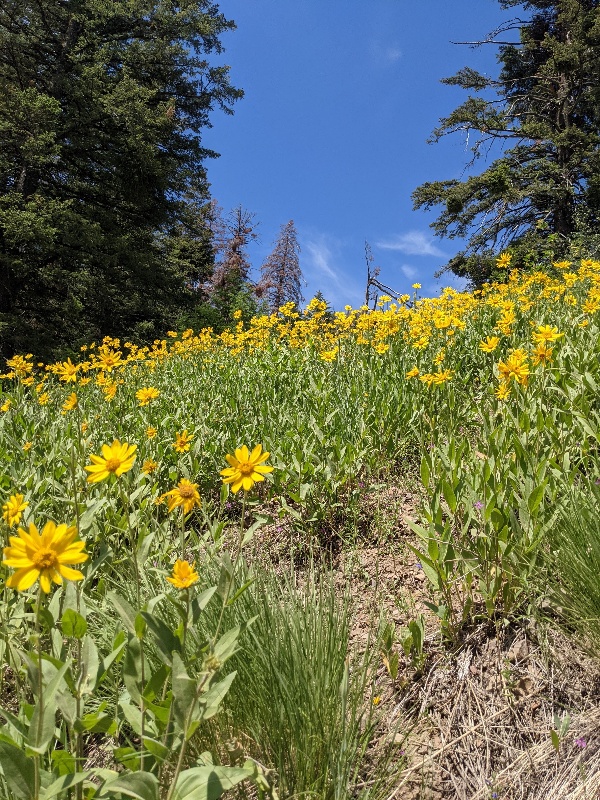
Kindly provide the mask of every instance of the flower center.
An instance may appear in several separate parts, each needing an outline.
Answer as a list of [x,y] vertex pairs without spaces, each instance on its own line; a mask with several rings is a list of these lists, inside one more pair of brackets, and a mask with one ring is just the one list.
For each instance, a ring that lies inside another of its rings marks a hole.
[[121,462],[119,458],[114,457],[107,460],[105,467],[108,472],[114,473],[121,466]]
[[254,470],[254,465],[249,462],[240,462],[238,468],[240,472],[244,476],[251,476]]
[[32,555],[32,562],[36,568],[42,570],[54,567],[57,563],[57,556],[55,551],[50,548],[42,548]]
[[179,487],[179,493],[182,498],[192,498],[194,495],[194,491],[193,487],[189,486],[182,486],[184,487]]

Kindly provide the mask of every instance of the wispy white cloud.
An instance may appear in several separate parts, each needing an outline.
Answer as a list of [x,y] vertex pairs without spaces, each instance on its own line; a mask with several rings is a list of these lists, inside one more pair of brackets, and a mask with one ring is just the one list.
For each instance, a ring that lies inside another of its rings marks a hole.
[[396,41],[387,42],[377,39],[372,39],[369,43],[369,47],[371,58],[377,65],[388,65],[393,64],[402,58],[402,51]]
[[381,249],[398,251],[408,255],[423,256],[432,256],[442,258],[446,258],[446,254],[438,248],[434,242],[433,237],[422,231],[417,230],[413,230],[406,233],[397,235],[389,239],[377,242],[376,246]]
[[364,299],[364,292],[355,280],[343,266],[342,250],[343,246],[341,242],[335,238],[322,233],[301,236],[301,246],[302,250],[301,263],[303,273],[308,285],[305,293],[309,299],[318,291],[322,292],[324,296],[336,310],[341,310],[345,304],[360,305]]
[[407,279],[413,279],[417,277],[419,271],[415,268],[409,265],[403,265],[399,268],[404,275]]

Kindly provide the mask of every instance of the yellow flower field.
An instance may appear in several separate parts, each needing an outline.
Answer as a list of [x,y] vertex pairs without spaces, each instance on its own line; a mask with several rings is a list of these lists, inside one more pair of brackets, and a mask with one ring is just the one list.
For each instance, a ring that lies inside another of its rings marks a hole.
[[[0,416],[0,495],[4,541],[2,617],[6,624],[0,659],[14,679],[21,708],[8,727],[0,758],[14,758],[31,777],[27,796],[41,798],[52,783],[55,797],[142,797],[180,800],[213,769],[225,786],[248,780],[266,792],[270,772],[251,758],[238,768],[205,764],[207,721],[218,712],[234,678],[222,670],[243,640],[245,624],[228,627],[231,609],[253,582],[244,571],[244,550],[262,524],[286,521],[304,537],[323,531],[360,499],[363,481],[419,480],[422,505],[411,548],[426,576],[442,642],[454,642],[466,624],[512,618],[522,607],[558,502],[568,488],[599,482],[600,261],[555,265],[551,273],[510,271],[510,258],[502,259],[508,280],[471,293],[445,289],[439,298],[382,298],[374,310],[364,307],[332,313],[317,299],[301,311],[290,305],[216,336],[212,330],[174,332],[146,347],[108,337],[59,363],[40,364],[29,354],[14,354],[1,377]],[[84,767],[90,735],[115,737],[111,768]],[[408,653],[421,664],[422,632],[415,621]],[[369,703],[369,714],[377,713],[379,695]],[[7,777],[7,791],[24,796]],[[385,662],[391,675],[392,654],[386,650]]]

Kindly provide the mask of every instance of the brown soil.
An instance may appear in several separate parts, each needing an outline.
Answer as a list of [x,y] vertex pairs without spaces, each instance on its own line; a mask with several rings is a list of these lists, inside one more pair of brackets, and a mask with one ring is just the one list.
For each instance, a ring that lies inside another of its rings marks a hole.
[[[394,624],[400,671],[393,682],[383,660],[376,679],[381,725],[381,742],[394,741],[404,768],[391,800],[600,800],[600,663],[587,657],[553,627],[526,616],[506,627],[501,622],[484,621],[463,633],[452,646],[442,643],[437,619],[425,603],[433,599],[427,579],[408,543],[418,547],[418,540],[405,521],[418,518],[419,498],[406,489],[395,486],[365,491],[350,542],[347,530],[328,532],[326,567],[332,567],[341,590],[350,590],[353,610],[352,646],[359,651],[372,644],[380,621]],[[307,559],[306,532],[298,533],[288,520],[261,529],[254,544],[254,558],[273,569],[284,570],[292,557],[300,568]],[[399,642],[410,620],[422,614],[426,623],[425,662],[419,671],[406,659]],[[556,725],[555,718],[566,719],[571,719],[556,751],[549,734]],[[315,548],[309,548],[314,563]]]

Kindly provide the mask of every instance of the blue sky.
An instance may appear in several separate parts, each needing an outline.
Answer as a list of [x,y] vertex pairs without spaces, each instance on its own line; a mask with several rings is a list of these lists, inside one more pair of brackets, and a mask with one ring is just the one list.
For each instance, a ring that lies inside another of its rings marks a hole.
[[423,181],[462,177],[469,153],[465,139],[457,134],[429,146],[426,141],[436,124],[467,96],[461,89],[442,85],[439,80],[468,65],[495,76],[498,71],[495,47],[488,45],[475,49],[450,42],[480,39],[509,17],[494,0],[248,0],[220,0],[220,9],[238,28],[223,37],[225,52],[218,60],[231,66],[231,82],[245,91],[245,97],[236,104],[234,116],[213,113],[213,128],[204,133],[204,144],[222,155],[207,164],[212,194],[226,210],[240,204],[257,215],[259,240],[249,248],[255,273],[272,249],[281,225],[293,218],[299,234],[302,270],[308,285],[303,291],[308,300],[320,289],[335,308],[364,303],[365,281],[364,241],[369,241],[382,281],[400,292],[410,291],[411,283],[421,282],[423,295],[437,294],[443,285],[460,285],[451,274],[436,281],[433,274],[461,247],[459,242],[434,238],[428,224],[436,215],[412,210],[411,193]]

